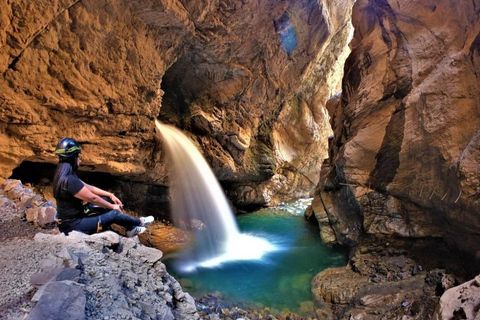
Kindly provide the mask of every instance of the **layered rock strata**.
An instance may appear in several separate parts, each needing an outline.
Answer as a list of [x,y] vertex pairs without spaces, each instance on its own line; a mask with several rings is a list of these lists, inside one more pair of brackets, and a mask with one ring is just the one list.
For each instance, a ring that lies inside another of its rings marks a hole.
[[161,148],[155,137],[153,120],[158,117],[189,132],[229,191],[233,202],[243,205],[274,203],[280,197],[306,196],[318,181],[319,168],[326,155],[327,118],[322,106],[324,101],[337,89],[344,51],[349,35],[352,0],[335,1],[263,1],[255,4],[242,1],[183,1],[165,0],[143,1],[42,0],[0,4],[0,111],[0,177],[5,178],[23,161],[54,163],[53,148],[61,136],[73,136],[83,145],[82,161],[85,170],[108,173],[128,181],[139,181],[154,185],[168,184]]
[[356,2],[353,15],[355,30],[352,52],[347,61],[341,98],[331,101],[329,106],[335,138],[331,142],[330,150],[331,158],[323,167],[316,202],[315,214],[322,222],[327,234],[331,234],[330,242],[357,243],[362,236],[417,238],[441,237],[474,254],[478,251],[480,223],[479,170],[480,89],[479,84],[480,64],[480,5],[475,2],[434,1],[418,3],[413,1],[400,2],[381,0],[361,0]]

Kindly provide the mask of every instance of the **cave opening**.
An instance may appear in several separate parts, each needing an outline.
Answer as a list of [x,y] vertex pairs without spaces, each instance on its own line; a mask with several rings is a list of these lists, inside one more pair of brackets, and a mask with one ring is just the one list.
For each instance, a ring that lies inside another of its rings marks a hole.
[[[118,177],[109,173],[92,171],[78,170],[77,174],[80,179],[86,183],[114,193],[119,197],[124,205],[125,209],[133,211],[135,214],[143,216],[148,215],[153,215],[158,219],[170,221],[168,189],[166,186],[146,184],[144,181],[136,181]],[[35,192],[40,194],[47,200],[53,200],[52,184],[56,166],[55,164],[49,163],[27,161],[23,161],[20,165],[13,170],[9,179],[13,179],[20,180],[23,185],[31,185]]]
[[170,68],[166,70],[161,82],[161,89],[164,93],[162,100],[162,105],[158,119],[163,122],[184,126],[183,120],[189,115],[189,104],[187,101],[187,94],[184,88],[183,79],[181,75],[185,74],[185,66],[180,60],[173,64]]

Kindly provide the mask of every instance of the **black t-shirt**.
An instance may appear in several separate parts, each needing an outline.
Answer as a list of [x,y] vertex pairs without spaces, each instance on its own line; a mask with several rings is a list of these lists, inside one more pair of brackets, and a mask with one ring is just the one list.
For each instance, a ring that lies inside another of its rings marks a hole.
[[84,184],[75,174],[71,174],[66,177],[61,186],[60,195],[56,198],[57,204],[57,210],[58,218],[62,220],[75,219],[84,217],[83,212],[83,207],[82,200],[75,197],[74,195],[78,193],[84,186]]

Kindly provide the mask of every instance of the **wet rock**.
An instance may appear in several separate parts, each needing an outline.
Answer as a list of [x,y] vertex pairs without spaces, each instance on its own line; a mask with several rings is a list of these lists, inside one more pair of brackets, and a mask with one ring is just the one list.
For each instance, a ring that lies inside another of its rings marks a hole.
[[438,302],[439,296],[438,288],[442,288],[443,283],[449,283],[454,277],[439,269],[428,272],[419,267],[414,260],[402,255],[403,250],[388,248],[372,245],[364,245],[356,250],[345,269],[327,269],[318,274],[312,281],[312,291],[317,303],[325,303],[338,315],[343,315],[341,319],[376,319],[376,316],[385,317],[389,319],[400,319],[404,317],[421,320],[426,319],[432,314]]

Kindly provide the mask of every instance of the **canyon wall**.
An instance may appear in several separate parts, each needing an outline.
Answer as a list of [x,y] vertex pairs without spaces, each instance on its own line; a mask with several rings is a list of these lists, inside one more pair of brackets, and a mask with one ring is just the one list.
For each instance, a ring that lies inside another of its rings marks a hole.
[[480,180],[480,1],[422,1],[358,0],[354,6],[352,23],[355,29],[351,53],[346,63],[341,96],[328,102],[335,137],[330,142],[330,159],[324,164],[313,208],[322,230],[322,237],[326,242],[356,244],[369,237],[384,238],[434,238],[443,239],[452,246],[480,258]]
[[154,129],[155,117],[182,128],[199,146],[235,204],[245,206],[271,204],[289,197],[308,196],[318,181],[321,163],[327,154],[328,118],[323,106],[328,97],[337,91],[349,36],[352,0],[332,1],[283,1],[263,0],[255,2],[221,0],[195,1],[164,0],[102,1],[84,0],[24,1],[0,3],[0,149],[0,178],[6,178],[24,161],[34,163],[55,163],[54,148],[60,137],[72,136],[82,144],[82,168],[89,171],[107,173],[126,181],[134,181],[147,185],[168,186],[168,174],[164,164],[164,156]]

